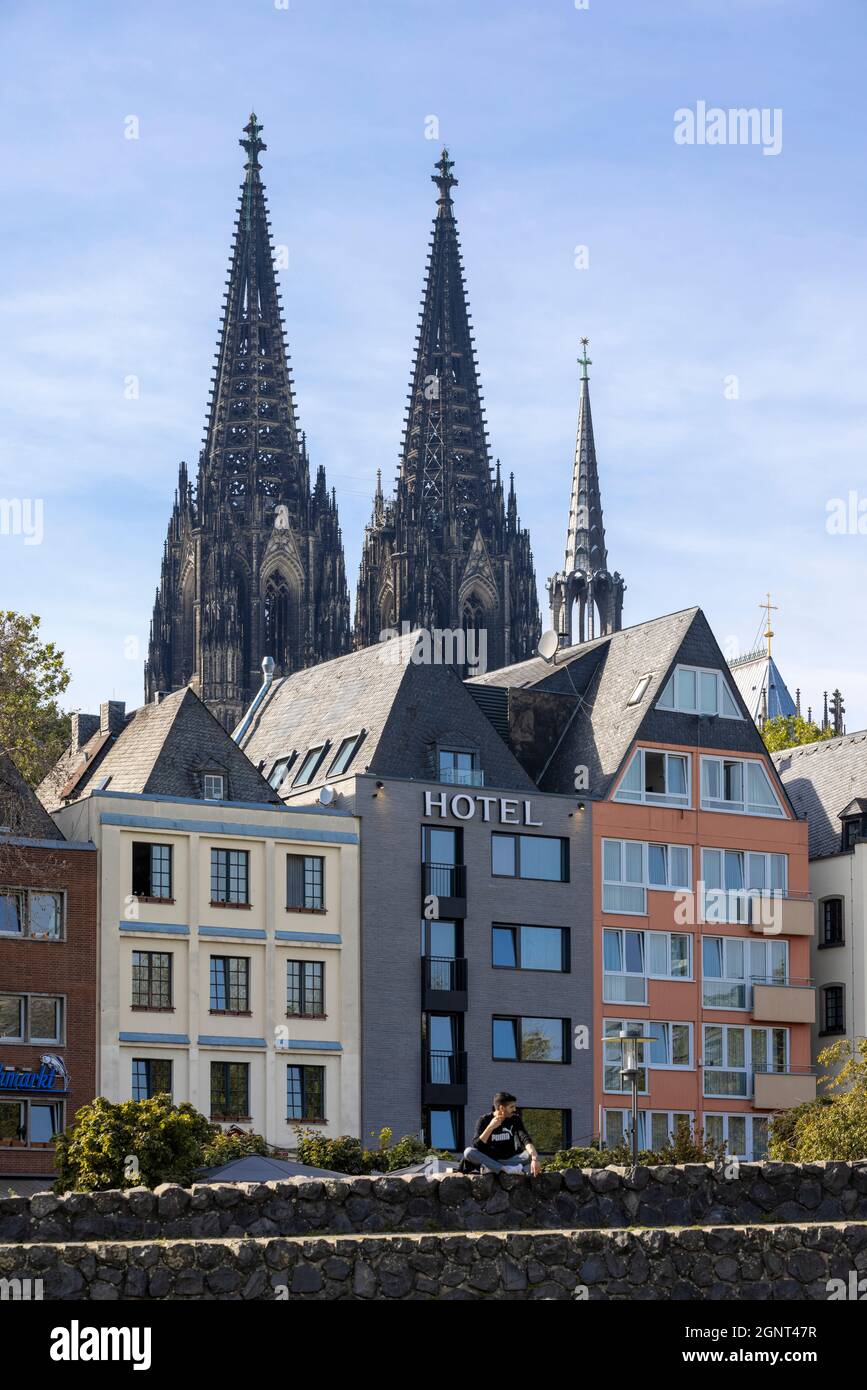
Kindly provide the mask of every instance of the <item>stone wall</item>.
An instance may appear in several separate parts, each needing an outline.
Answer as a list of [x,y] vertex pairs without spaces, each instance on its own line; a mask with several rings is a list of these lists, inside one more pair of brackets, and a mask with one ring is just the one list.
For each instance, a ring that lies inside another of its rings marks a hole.
[[189,1190],[173,1185],[96,1193],[0,1198],[0,1243],[113,1240],[194,1239],[356,1234],[598,1229],[638,1226],[751,1225],[766,1223],[811,1223],[867,1220],[867,1163],[741,1163],[732,1177],[705,1164],[632,1169],[566,1170],[531,1179],[518,1175],[359,1178],[319,1181],[297,1179],[274,1183],[195,1186]]
[[30,1296],[51,1300],[238,1299],[259,1300],[637,1300],[829,1300],[835,1278],[849,1291],[867,1269],[867,1224],[815,1223],[766,1226],[551,1232],[223,1239],[0,1245],[0,1280],[30,1280]]

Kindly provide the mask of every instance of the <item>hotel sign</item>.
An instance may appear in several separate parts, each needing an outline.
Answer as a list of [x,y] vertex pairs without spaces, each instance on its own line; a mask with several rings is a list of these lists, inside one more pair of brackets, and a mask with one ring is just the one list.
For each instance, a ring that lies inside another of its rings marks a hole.
[[541,827],[543,822],[532,818],[532,806],[530,800],[458,792],[453,794],[424,791],[424,815],[428,817],[444,817],[449,815],[459,820],[466,821],[477,818],[486,823],[494,820],[501,825],[519,825]]

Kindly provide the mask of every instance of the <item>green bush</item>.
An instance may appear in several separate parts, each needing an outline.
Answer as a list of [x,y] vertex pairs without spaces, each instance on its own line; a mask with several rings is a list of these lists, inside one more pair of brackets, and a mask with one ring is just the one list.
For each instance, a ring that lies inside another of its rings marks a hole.
[[416,1136],[406,1135],[391,1145],[392,1131],[386,1127],[379,1132],[379,1148],[366,1150],[359,1139],[345,1135],[330,1139],[312,1130],[298,1127],[296,1131],[297,1137],[296,1155],[300,1162],[338,1172],[356,1175],[391,1172],[423,1161],[428,1155],[451,1157],[442,1151],[433,1150]]
[[[695,1134],[687,1121],[681,1120],[665,1145],[659,1150],[639,1150],[638,1163],[644,1166],[725,1161],[725,1145],[716,1145]],[[548,1161],[542,1165],[545,1170],[552,1171],[568,1168],[599,1168],[607,1166],[633,1166],[631,1143],[625,1141],[615,1146],[603,1147],[596,1141],[591,1146],[577,1147],[559,1151]]]
[[188,1103],[175,1106],[167,1094],[159,1094],[148,1100],[112,1103],[101,1096],[78,1110],[72,1124],[55,1140],[56,1192],[87,1191],[144,1186],[154,1187],[166,1181],[189,1185],[208,1145],[220,1130]]
[[861,1038],[854,1047],[845,1038],[820,1052],[818,1060],[823,1067],[840,1068],[836,1072],[820,1078],[826,1093],[818,1098],[775,1116],[770,1126],[769,1153],[772,1158],[786,1161],[811,1162],[826,1160],[854,1161],[867,1159],[867,1039]]
[[241,1131],[224,1132],[218,1128],[216,1133],[207,1144],[202,1153],[200,1166],[205,1168],[216,1167],[240,1157],[250,1154],[266,1155],[272,1152],[264,1138],[257,1134]]

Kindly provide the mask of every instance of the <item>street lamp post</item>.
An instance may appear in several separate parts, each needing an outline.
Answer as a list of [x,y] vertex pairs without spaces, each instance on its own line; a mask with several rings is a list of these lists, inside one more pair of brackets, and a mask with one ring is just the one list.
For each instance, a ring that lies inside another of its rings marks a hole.
[[633,1034],[621,1031],[618,1035],[603,1037],[603,1043],[618,1043],[621,1049],[622,1063],[620,1070],[621,1076],[629,1081],[631,1087],[632,1135],[632,1152],[633,1166],[637,1166],[638,1152],[638,1083],[639,1073],[643,1066],[643,1047],[656,1040],[654,1035]]

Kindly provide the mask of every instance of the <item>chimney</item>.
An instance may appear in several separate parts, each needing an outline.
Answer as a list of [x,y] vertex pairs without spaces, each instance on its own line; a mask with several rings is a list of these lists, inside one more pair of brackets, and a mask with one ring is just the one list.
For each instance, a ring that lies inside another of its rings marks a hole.
[[125,702],[119,701],[109,701],[100,704],[100,713],[99,728],[101,734],[117,734],[122,730],[125,720]]
[[71,718],[71,740],[73,752],[80,752],[83,747],[100,728],[100,720],[98,716],[84,713],[72,713]]

